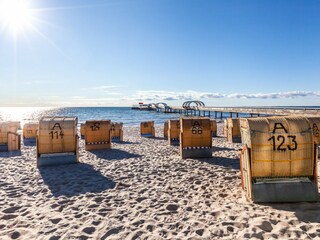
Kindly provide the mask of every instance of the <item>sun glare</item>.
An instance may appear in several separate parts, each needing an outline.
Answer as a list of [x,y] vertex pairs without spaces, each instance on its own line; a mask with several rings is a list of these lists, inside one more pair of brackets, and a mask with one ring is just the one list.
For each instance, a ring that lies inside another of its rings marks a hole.
[[15,35],[16,35],[24,31],[29,27],[31,27],[32,23],[33,16],[32,15],[32,9],[28,0],[0,0],[0,22],[3,27],[11,32]]

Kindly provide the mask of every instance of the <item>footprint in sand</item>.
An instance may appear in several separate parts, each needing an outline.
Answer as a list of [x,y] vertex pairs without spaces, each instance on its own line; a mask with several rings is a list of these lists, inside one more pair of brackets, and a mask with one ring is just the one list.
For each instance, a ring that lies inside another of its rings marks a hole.
[[20,232],[16,231],[15,231],[11,234],[11,238],[13,239],[17,239],[21,236]]
[[8,208],[2,211],[5,213],[9,214],[10,213],[14,213],[22,207],[12,207]]
[[96,227],[87,227],[82,230],[84,233],[85,233],[90,235],[94,233],[96,229],[94,228]]
[[50,221],[54,224],[60,223],[59,222],[63,219],[59,218],[54,218],[56,219],[50,219]]
[[177,204],[168,204],[166,207],[167,210],[173,212],[177,211],[179,207],[179,205]]

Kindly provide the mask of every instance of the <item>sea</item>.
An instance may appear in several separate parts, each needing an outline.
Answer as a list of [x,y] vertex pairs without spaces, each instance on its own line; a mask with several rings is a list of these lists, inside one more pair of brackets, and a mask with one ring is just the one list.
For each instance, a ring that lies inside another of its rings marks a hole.
[[[0,121],[20,121],[22,127],[25,122],[35,122],[39,121],[42,117],[47,116],[67,116],[78,117],[78,123],[83,123],[87,120],[100,120],[104,119],[113,121],[114,122],[121,122],[127,126],[137,126],[143,121],[155,121],[155,124],[163,124],[166,120],[171,119],[176,119],[180,117],[180,114],[176,113],[167,113],[152,111],[134,110],[129,107],[58,107],[60,108],[54,107],[0,107]],[[228,113],[224,113],[222,117],[227,119],[230,115]],[[250,115],[243,114],[239,114],[239,117],[247,117]],[[306,108],[320,108],[320,107],[316,106],[317,107],[303,107]],[[211,116],[212,119],[215,116]]]

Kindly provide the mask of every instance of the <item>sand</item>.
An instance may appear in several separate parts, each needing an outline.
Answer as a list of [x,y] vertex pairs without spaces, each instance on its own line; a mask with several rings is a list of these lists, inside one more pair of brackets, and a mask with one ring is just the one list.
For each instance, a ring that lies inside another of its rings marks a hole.
[[22,146],[22,153],[0,153],[0,239],[207,239],[320,239],[320,203],[253,204],[246,200],[242,191],[239,170],[238,150],[242,144],[227,143],[222,134],[222,124],[218,123],[218,137],[213,139],[214,153],[211,159],[193,159],[180,160],[177,146],[171,146],[162,138],[163,126],[156,126],[157,139],[140,138],[138,127],[125,127],[124,136],[125,142],[120,144],[114,143],[112,150],[88,152],[83,149],[83,139],[80,143],[80,164],[76,164],[38,169],[36,165],[35,146]]

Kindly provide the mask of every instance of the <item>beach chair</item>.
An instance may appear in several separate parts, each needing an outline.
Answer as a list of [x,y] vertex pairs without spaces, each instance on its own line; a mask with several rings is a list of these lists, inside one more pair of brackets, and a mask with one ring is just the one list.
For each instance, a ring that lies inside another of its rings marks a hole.
[[81,139],[84,139],[85,137],[85,130],[86,124],[85,123],[81,123],[80,126],[80,133]]
[[181,117],[180,120],[180,156],[182,159],[189,158],[207,158],[212,157],[212,140],[210,119],[205,117]]
[[210,119],[211,127],[211,131],[212,137],[216,137],[217,135],[217,123],[215,119]]
[[179,145],[180,131],[180,120],[169,120],[168,123],[168,141],[169,145]]
[[227,121],[227,140],[228,142],[237,143],[241,143],[241,137],[240,126],[240,122],[238,118],[228,118]]
[[113,122],[111,126],[111,130],[112,142],[123,142],[123,124],[122,122],[116,123],[118,122]]
[[320,117],[308,117],[308,119],[312,127],[314,139],[316,144],[317,144],[318,148],[318,158],[320,158]]
[[86,121],[85,134],[85,150],[96,150],[107,149],[111,149],[111,121],[109,120],[88,120],[90,121]]
[[223,130],[223,134],[226,138],[227,137],[228,127],[228,123],[227,119],[224,120]]
[[23,140],[25,144],[28,143],[35,143],[36,141],[39,125],[38,123],[25,123],[23,127]]
[[150,138],[155,137],[155,134],[154,121],[145,121],[140,123],[140,132],[142,137],[145,137]]
[[77,124],[78,120],[77,117],[42,117],[39,122],[39,126],[37,138],[37,165],[38,167],[63,164],[76,163],[78,162],[79,154],[77,128]]
[[16,123],[18,122],[0,122],[0,152],[4,152],[11,151],[20,150],[21,148],[21,138],[19,134],[17,133],[19,124]]
[[165,139],[169,138],[168,137],[168,120],[164,122],[164,133],[163,134]]
[[304,117],[269,117],[241,119],[241,132],[244,146],[240,155],[240,167],[242,183],[242,187],[248,200],[255,202],[285,202],[314,201],[318,201],[317,172],[317,146],[313,135],[311,123]]

